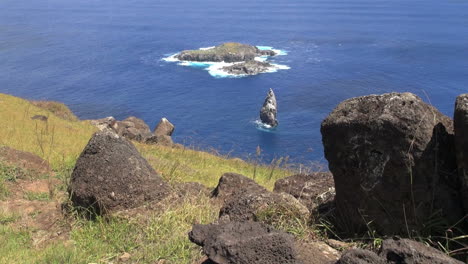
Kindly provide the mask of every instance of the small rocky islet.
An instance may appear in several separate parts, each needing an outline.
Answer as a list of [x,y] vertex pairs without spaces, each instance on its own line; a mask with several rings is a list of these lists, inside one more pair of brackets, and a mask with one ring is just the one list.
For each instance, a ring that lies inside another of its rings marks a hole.
[[230,64],[224,67],[224,65],[219,69],[223,72],[230,75],[237,76],[256,75],[260,73],[271,72],[277,70],[278,66],[267,61],[264,57],[271,57],[279,55],[279,53],[270,49],[259,49],[258,47],[246,44],[230,42],[231,43],[224,43],[214,47],[195,50],[185,50],[173,56],[176,60],[186,62],[226,63]]

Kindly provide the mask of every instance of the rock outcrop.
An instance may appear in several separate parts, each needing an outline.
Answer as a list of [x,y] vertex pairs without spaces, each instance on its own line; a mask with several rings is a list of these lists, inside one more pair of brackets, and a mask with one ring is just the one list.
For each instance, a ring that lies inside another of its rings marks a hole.
[[157,144],[167,146],[175,146],[171,136],[174,132],[175,126],[165,118],[162,118],[161,120],[155,128],[154,133],[151,133],[148,125],[142,120],[135,117],[129,117],[122,121],[118,121],[113,117],[106,117],[106,118],[95,120],[91,120],[91,124],[97,127],[100,131],[107,130],[116,132],[120,136],[124,137],[128,139],[148,144]]
[[271,127],[274,127],[278,125],[278,122],[276,118],[277,116],[277,103],[275,95],[272,89],[270,89],[266,97],[263,105],[260,111],[260,118],[263,124],[267,125]]
[[308,220],[310,213],[306,206],[302,204],[291,195],[284,193],[274,193],[270,192],[251,179],[239,174],[227,173],[222,176],[218,185],[212,193],[214,197],[224,200],[219,216],[222,221],[262,221],[271,224],[275,222],[282,216],[287,215],[292,219],[297,219]]
[[381,95],[373,95],[354,98],[345,101],[338,105],[322,123],[321,129],[325,155],[329,163],[330,170],[333,174],[336,190],[335,201],[340,218],[346,219],[355,231],[366,226],[369,222],[383,234],[405,233],[406,229],[417,230],[436,212],[450,223],[454,223],[461,219],[463,215],[458,189],[459,184],[457,180],[451,119],[441,113],[433,107],[425,103],[416,95],[409,93],[390,93]]
[[468,94],[463,94],[458,96],[456,100],[454,116],[455,145],[459,177],[461,185],[461,193],[462,199],[464,206],[465,214],[468,214]]
[[299,174],[280,179],[275,182],[274,188],[274,192],[281,193],[286,193],[291,195],[307,206],[310,212],[314,211],[320,205],[332,201],[335,195],[335,191],[333,179],[333,175],[329,172],[316,172],[318,173],[304,174]]
[[452,258],[434,248],[425,245],[410,239],[402,239],[396,238],[394,239],[388,239],[384,240],[378,254],[368,250],[358,249],[352,249],[345,252],[337,263],[338,264],[377,264],[381,263],[392,264],[410,263],[415,264],[424,264],[428,263],[435,264],[462,264],[462,262]]
[[105,118],[94,120],[90,120],[90,122],[93,126],[97,127],[100,131],[107,130],[111,130],[116,131],[116,125],[117,121],[114,117],[110,116]]
[[226,66],[222,68],[222,70],[230,74],[239,75],[254,75],[270,71],[274,66],[271,64],[267,62],[262,62],[254,60],[250,60],[250,61],[238,63],[235,64],[230,66]]
[[86,209],[98,214],[102,214],[108,211],[137,207],[142,205],[147,202],[160,200],[166,196],[170,188],[139,153],[132,143],[109,130],[104,130],[95,134],[91,139],[77,160],[76,165],[71,176],[71,182],[68,191],[74,206]]
[[257,47],[249,45],[237,43],[225,43],[210,49],[196,50],[186,50],[179,53],[176,58],[183,61],[215,62],[222,62],[222,61],[231,63],[234,62],[243,62],[253,60],[255,57],[264,55],[271,56],[277,55],[273,51],[269,50],[259,50]]
[[152,136],[151,130],[147,124],[142,120],[133,116],[131,116],[122,121],[116,121],[116,130],[118,134],[128,139],[143,142],[148,138]]
[[266,192],[268,191],[263,187],[258,184],[253,180],[247,177],[240,174],[232,173],[225,173],[220,178],[217,186],[212,192],[212,197],[217,198],[224,200],[227,200],[239,194],[257,193]]
[[194,225],[192,230],[189,234],[189,239],[196,244],[203,247],[203,252],[214,262],[218,264],[232,264],[236,263],[263,264],[276,264],[280,263],[285,264],[291,263],[298,264],[302,262],[297,259],[297,255],[294,249],[294,240],[292,236],[263,224],[255,222],[228,222],[228,223],[201,225]]
[[154,135],[159,136],[172,136],[173,133],[175,129],[175,126],[168,120],[164,116],[156,126],[153,132]]

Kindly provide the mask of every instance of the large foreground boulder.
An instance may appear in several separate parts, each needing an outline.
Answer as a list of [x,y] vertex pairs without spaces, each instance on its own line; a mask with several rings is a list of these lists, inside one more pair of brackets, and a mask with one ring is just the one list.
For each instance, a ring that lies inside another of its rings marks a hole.
[[459,183],[457,179],[452,130],[452,120],[433,107],[425,103],[416,95],[409,93],[389,93],[381,95],[373,95],[354,98],[345,101],[338,105],[322,123],[321,130],[325,155],[334,178],[336,190],[336,204],[340,217],[347,220],[353,232],[365,229],[366,224],[372,222],[373,227],[385,234],[403,233],[409,230],[417,230],[433,216],[441,217],[451,224],[461,219],[463,215],[458,189]]
[[464,206],[465,214],[468,214],[468,94],[463,94],[458,96],[456,100],[454,118],[455,142],[456,153],[458,169],[459,176],[461,183],[461,193],[462,199]]
[[98,214],[101,214],[111,210],[123,209],[135,207],[142,205],[146,202],[161,200],[169,191],[169,187],[129,141],[109,130],[104,130],[95,134],[91,139],[81,154],[77,161],[71,177],[71,182],[68,190],[72,201],[75,206],[88,209]]
[[203,252],[213,261],[218,264],[286,264],[290,263],[292,264],[303,263],[297,259],[297,255],[294,249],[294,240],[292,236],[280,231],[275,230],[268,226],[260,223],[247,221],[248,222],[231,222],[219,224],[199,225],[194,225],[192,230],[189,234],[189,239],[196,244],[203,247]]
[[378,254],[368,250],[358,249],[352,249],[345,252],[337,263],[338,264],[382,264],[386,263],[391,264],[401,264],[405,263],[412,264],[425,264],[429,263],[434,264],[462,264],[462,262],[452,258],[440,251],[436,249],[410,239],[400,239],[397,238],[393,239],[388,239],[384,240]]

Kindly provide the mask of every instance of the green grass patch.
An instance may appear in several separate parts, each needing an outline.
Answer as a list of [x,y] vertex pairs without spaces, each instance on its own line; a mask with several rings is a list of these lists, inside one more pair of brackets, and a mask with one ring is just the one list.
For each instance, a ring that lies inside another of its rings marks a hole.
[[32,200],[39,201],[50,201],[50,198],[49,193],[39,192],[31,192],[29,191],[24,193],[23,198],[27,200],[34,201]]
[[19,215],[12,213],[0,212],[0,225],[5,225],[16,222],[20,217]]
[[16,230],[6,225],[0,224],[0,239],[1,243],[0,250],[0,263],[34,263],[27,260],[31,259],[30,252],[32,246],[30,233],[28,231],[20,230]]
[[229,172],[239,173],[253,179],[270,190],[272,189],[276,180],[297,173],[291,168],[287,158],[274,160],[271,164],[267,165],[259,164],[255,162],[251,163],[238,159],[233,159],[223,156],[195,150],[187,148],[183,149],[173,148],[156,145],[150,145],[136,144],[140,151],[155,169],[162,174],[163,178],[170,182],[199,182],[209,187],[216,186],[222,174]]

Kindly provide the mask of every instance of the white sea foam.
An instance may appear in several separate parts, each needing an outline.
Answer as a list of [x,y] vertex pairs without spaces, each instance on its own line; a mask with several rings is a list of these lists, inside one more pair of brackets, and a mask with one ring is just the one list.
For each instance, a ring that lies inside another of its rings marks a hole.
[[255,46],[260,50],[272,50],[273,48],[274,47],[268,46]]
[[236,63],[217,62],[218,63],[214,63],[209,67],[207,69],[210,75],[216,78],[239,78],[247,76],[248,75],[237,75],[228,73],[225,71],[221,69],[224,67],[231,66],[235,64]]
[[255,46],[260,50],[270,50],[274,51],[276,55],[281,56],[289,54],[287,52],[287,51],[282,50],[278,49],[274,49],[273,47],[269,46]]
[[[179,53],[169,54],[167,57],[160,59],[167,62],[176,62],[182,66],[187,66],[197,68],[202,68],[208,71],[210,75],[216,78],[237,78],[249,76],[245,74],[243,75],[230,74],[221,69],[224,67],[233,65],[237,63],[215,62],[209,62],[187,61],[181,61],[176,57]],[[270,63],[273,66],[267,71],[264,73],[271,73],[276,72],[279,70],[287,70],[291,68],[289,66],[285,65]],[[262,50],[273,50],[278,55],[286,55],[287,53],[281,50],[276,50],[271,47],[267,46],[258,46],[256,47]],[[269,56],[259,56],[254,59],[257,61],[264,62],[268,62]],[[214,48],[214,46],[212,47],[200,48],[200,50],[206,50]]]
[[253,58],[257,61],[262,62],[263,62],[267,61],[268,57],[269,56],[261,56]]
[[215,46],[210,46],[212,47],[201,48],[198,50],[207,50],[215,48]]
[[264,123],[257,119],[253,122],[257,129],[263,131],[271,133],[275,131],[276,129],[276,127],[273,127],[269,125]]

